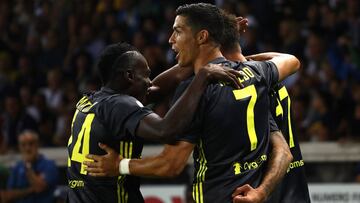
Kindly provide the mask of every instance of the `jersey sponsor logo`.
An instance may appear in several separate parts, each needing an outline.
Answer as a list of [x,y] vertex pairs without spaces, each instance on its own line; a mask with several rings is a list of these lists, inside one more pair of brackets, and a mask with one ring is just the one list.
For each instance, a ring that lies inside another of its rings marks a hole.
[[85,184],[84,185],[84,181],[80,180],[69,180],[68,182],[68,186],[73,189],[76,188],[83,188]]
[[289,173],[292,169],[297,168],[304,166],[304,162],[301,158],[301,160],[299,160],[291,162],[287,170],[287,173]]
[[261,156],[256,159],[256,160],[249,162],[242,163],[238,162],[236,162],[233,164],[234,170],[234,174],[237,175],[238,175],[246,171],[250,170],[254,170],[260,167],[267,159],[267,155],[261,155]]

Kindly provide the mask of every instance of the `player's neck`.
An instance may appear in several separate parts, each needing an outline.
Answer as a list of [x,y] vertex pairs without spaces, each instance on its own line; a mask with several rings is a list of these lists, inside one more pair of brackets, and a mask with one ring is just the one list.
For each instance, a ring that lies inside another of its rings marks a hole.
[[236,51],[237,52],[227,52],[226,54],[224,53],[225,58],[228,60],[232,61],[236,61],[245,62],[246,60],[246,59],[241,53]]
[[128,88],[127,87],[123,87],[125,86],[123,85],[118,84],[110,82],[109,83],[105,85],[105,87],[110,89],[116,92],[116,93],[125,94],[129,94]]
[[202,45],[200,48],[199,54],[194,63],[194,72],[196,75],[201,68],[202,68],[211,61],[215,59],[223,56],[221,52],[219,47],[215,46],[207,45]]

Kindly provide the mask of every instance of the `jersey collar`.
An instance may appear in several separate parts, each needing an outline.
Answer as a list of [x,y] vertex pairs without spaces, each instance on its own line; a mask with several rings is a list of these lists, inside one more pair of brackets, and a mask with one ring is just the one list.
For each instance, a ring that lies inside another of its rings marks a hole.
[[208,63],[210,64],[218,64],[223,63],[227,61],[224,57],[219,57],[217,58],[216,58],[213,60]]
[[118,94],[116,91],[110,88],[106,87],[101,87],[101,91],[109,94]]

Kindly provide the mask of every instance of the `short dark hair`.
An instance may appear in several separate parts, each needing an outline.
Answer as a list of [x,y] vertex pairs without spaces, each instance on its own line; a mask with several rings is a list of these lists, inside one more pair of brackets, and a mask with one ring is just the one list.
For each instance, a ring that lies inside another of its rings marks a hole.
[[232,14],[227,13],[224,11],[222,11],[222,15],[224,20],[224,29],[223,38],[221,44],[221,51],[224,52],[230,52],[240,48],[239,43],[240,34],[239,34],[237,26],[238,26],[237,23],[236,16]]
[[[121,62],[128,63],[124,60],[129,60],[129,57],[124,57],[124,53],[131,51],[137,51],[137,49],[133,46],[127,43],[116,43],[108,46],[103,50],[99,58],[97,66],[98,72],[99,72],[102,83],[104,85],[109,82],[113,75],[116,70],[114,69],[118,69]],[[116,64],[115,66],[115,62],[117,62]]]
[[187,4],[180,6],[176,9],[176,15],[183,16],[187,18],[187,22],[194,32],[197,32],[203,29],[207,30],[211,39],[217,44],[221,44],[224,27],[224,23],[221,14],[221,10],[214,5],[206,3],[197,3],[195,4]]

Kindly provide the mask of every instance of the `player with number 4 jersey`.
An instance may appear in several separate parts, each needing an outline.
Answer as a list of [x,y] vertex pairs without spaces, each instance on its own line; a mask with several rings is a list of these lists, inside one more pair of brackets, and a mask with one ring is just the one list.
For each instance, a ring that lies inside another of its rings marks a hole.
[[103,88],[94,94],[85,96],[78,102],[72,125],[72,135],[69,141],[68,175],[70,191],[68,195],[72,202],[95,202],[99,201],[104,202],[142,202],[143,200],[139,189],[140,183],[138,177],[132,176],[107,177],[99,178],[88,176],[83,163],[85,155],[90,153],[102,155],[106,153],[98,146],[99,142],[105,143],[125,157],[132,158],[140,158],[141,152],[143,147],[141,138],[134,136],[137,123],[145,116],[151,113],[150,109],[142,108],[140,103],[135,98],[125,95],[120,95],[108,88]]

